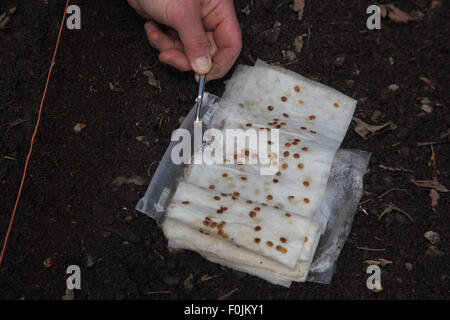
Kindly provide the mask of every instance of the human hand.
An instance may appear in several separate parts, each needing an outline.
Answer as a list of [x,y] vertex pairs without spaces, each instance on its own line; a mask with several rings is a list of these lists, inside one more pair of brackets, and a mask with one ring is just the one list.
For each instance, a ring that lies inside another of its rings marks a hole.
[[[240,29],[236,16],[232,0],[128,0],[129,4],[143,17],[149,20],[144,27],[149,41],[152,46],[160,51],[159,60],[176,68],[183,71],[193,70],[197,73],[196,77],[198,80],[198,74],[207,74],[207,80],[217,79],[225,75],[239,55],[242,45]],[[163,29],[162,25],[168,26],[167,30]]]

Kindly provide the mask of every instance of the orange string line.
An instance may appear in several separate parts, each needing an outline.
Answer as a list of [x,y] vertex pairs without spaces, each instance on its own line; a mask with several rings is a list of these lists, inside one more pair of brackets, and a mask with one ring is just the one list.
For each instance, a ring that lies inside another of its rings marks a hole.
[[2,249],[0,256],[0,264],[2,263],[4,256],[6,248],[11,231],[15,215],[17,210],[25,179],[35,139],[39,126],[44,103],[54,63],[59,45],[60,40],[63,28],[67,10],[69,2],[69,0],[66,0],[65,8],[58,35],[56,44],[53,55],[44,90],[39,109],[38,116],[33,134],[31,139],[29,151],[26,159],[23,173],[15,204],[11,216],[9,225],[4,241]]

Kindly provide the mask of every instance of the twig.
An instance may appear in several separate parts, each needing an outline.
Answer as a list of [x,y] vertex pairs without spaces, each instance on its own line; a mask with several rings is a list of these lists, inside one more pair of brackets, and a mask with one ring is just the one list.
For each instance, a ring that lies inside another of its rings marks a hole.
[[365,247],[360,247],[356,246],[357,249],[368,251],[373,251],[378,252],[387,250],[385,249],[387,248],[382,248],[376,249]]
[[378,196],[379,199],[383,198],[384,196],[393,191],[403,191],[407,193],[411,198],[414,198],[409,192],[404,189],[398,188],[394,188],[390,189]]
[[402,167],[398,168],[390,167],[382,165],[378,165],[379,168],[384,169],[390,171],[398,171],[405,172],[414,173],[414,171],[409,169],[401,168]]
[[147,291],[146,293],[147,295],[160,294],[172,294],[172,291]]
[[228,298],[237,291],[240,289],[236,288],[234,289],[222,296],[217,299],[219,300],[224,300]]

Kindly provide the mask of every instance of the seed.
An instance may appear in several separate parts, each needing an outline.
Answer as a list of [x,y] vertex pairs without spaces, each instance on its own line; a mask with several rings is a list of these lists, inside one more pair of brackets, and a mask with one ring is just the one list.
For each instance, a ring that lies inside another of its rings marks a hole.
[[268,143],[270,146],[272,143],[272,141],[269,140]]
[[289,213],[285,213],[286,218],[287,217],[291,217],[291,214]]
[[263,206],[269,206],[265,203],[262,203]]
[[247,127],[251,127],[253,125],[251,123],[247,123],[246,125]]
[[280,181],[277,179],[273,179],[274,184],[275,183],[278,183]]
[[255,226],[254,230],[256,231],[260,231],[261,229],[261,227],[259,226]]
[[303,126],[301,127],[299,128],[303,130],[304,130],[308,129],[307,128]]
[[310,204],[310,202],[309,198],[304,198],[304,202],[308,204],[309,202]]
[[273,122],[278,122],[280,120],[277,118],[272,119],[275,121]]
[[222,237],[225,239],[229,238],[228,237],[228,234],[226,233],[224,233]]
[[289,200],[293,200],[295,197],[291,195],[289,196],[288,197]]
[[212,222],[210,225],[211,228],[215,228],[217,225],[217,223],[216,222]]
[[255,207],[254,209],[255,211],[259,211],[262,210],[258,207]]
[[276,125],[277,130],[278,129],[281,128],[281,125]]
[[214,200],[219,201],[220,199],[220,197],[219,196],[215,196],[214,199]]
[[279,171],[275,174],[277,176],[281,176],[281,172]]
[[237,197],[233,196],[232,195],[232,200],[237,200]]
[[306,243],[308,241],[308,237],[306,236],[305,235],[304,242]]
[[287,238],[281,237],[280,240],[282,243],[286,243],[287,240],[285,239]]
[[281,252],[284,253],[288,252],[287,251],[285,248],[280,245],[277,245],[276,249]]
[[300,142],[301,140],[297,138],[293,140],[296,142]]
[[255,238],[254,241],[256,243],[260,243],[261,239],[260,241],[260,238]]
[[215,186],[214,185],[210,185],[209,188],[211,189],[215,189]]
[[316,117],[317,116],[311,115],[309,117],[310,120],[314,120]]
[[273,196],[272,195],[268,195],[266,198],[269,200],[272,200],[273,198]]
[[218,235],[222,236],[223,234],[223,230],[218,227],[219,229],[218,231]]
[[297,153],[296,153],[292,156],[297,159],[298,158],[301,156]]
[[285,147],[290,147],[292,145],[289,143],[285,143]]
[[310,131],[312,134],[316,134],[317,132],[313,130],[310,130]]
[[235,160],[239,157],[238,156],[237,154],[234,154],[234,158]]
[[247,177],[243,177],[245,176],[241,177],[241,180],[246,181],[247,181]]
[[286,113],[283,113],[283,116],[287,118],[290,116]]
[[338,106],[340,105],[336,102],[332,105],[336,108],[340,107]]
[[280,125],[285,126],[288,124],[285,122],[281,122]]
[[281,96],[281,101],[286,102],[287,100],[287,99],[284,95],[282,98]]
[[[225,207],[222,207],[221,205],[220,209],[224,211],[225,211],[229,208]],[[224,221],[223,223],[225,223]]]
[[298,166],[299,169],[303,169],[304,168],[304,164],[303,163],[299,163]]
[[301,91],[300,90],[300,87],[299,86],[295,86],[294,90],[297,92]]
[[253,202],[250,200],[246,200],[247,205],[248,204],[251,204]]
[[223,210],[222,209],[218,209],[216,212],[219,214],[222,214],[223,212]]
[[288,164],[284,163],[282,166],[282,169],[287,169],[288,168]]
[[244,152],[246,156],[249,156],[249,151],[248,150],[244,150],[246,151]]
[[189,201],[184,201],[181,203],[185,205],[189,204]]
[[290,156],[289,155],[289,152],[287,151],[286,151],[282,154],[286,157]]
[[307,181],[304,181],[303,184],[306,188],[307,187],[311,184]]
[[305,102],[303,100],[299,100],[299,104],[303,104]]
[[228,177],[228,174],[227,173],[223,173],[222,176],[224,178]]
[[250,211],[249,214],[250,217],[252,218],[256,216],[256,212],[252,211]]
[[202,225],[209,226],[209,221],[208,220],[204,220],[203,223],[204,224]]
[[233,195],[237,197],[241,195],[240,194],[239,192],[233,192]]
[[224,193],[221,193],[221,194],[223,197],[227,197],[228,195]]
[[302,149],[303,151],[307,151],[309,149],[307,147],[303,147]]
[[267,241],[266,244],[267,246],[272,247],[273,245],[274,244],[270,241]]
[[272,111],[273,109],[273,105],[272,107],[271,105],[267,107],[269,111]]
[[291,144],[296,145],[298,145],[298,143],[299,142],[295,141]]

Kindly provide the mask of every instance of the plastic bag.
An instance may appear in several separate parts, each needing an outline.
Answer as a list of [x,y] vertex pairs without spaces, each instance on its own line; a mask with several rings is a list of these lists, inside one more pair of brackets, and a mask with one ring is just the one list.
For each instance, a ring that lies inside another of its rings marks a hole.
[[[308,276],[307,281],[322,283],[330,283],[334,272],[337,259],[351,229],[354,214],[362,193],[362,182],[370,157],[369,153],[356,150],[347,150],[339,149],[334,159],[322,204],[316,216],[316,220],[326,227],[315,253]],[[169,204],[179,181],[183,176],[186,168],[185,164],[175,165],[171,160],[172,149],[179,141],[172,141],[168,147],[154,174],[144,197],[140,199],[136,206],[137,210],[156,220],[159,226],[164,222],[165,209]],[[218,107],[219,97],[205,93],[204,100],[201,112],[201,119],[205,130],[210,128],[212,117]],[[193,135],[196,106],[194,106],[182,124],[180,128],[186,129]]]

